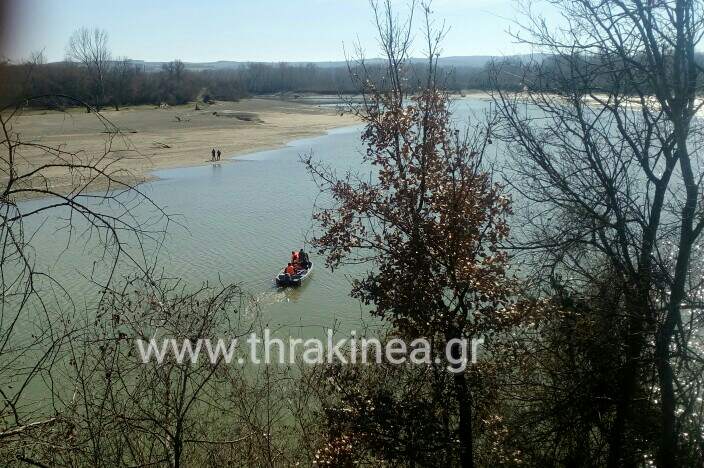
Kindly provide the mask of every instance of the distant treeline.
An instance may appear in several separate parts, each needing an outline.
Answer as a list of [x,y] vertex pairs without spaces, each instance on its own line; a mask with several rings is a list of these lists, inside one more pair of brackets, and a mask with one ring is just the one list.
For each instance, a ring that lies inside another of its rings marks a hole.
[[[143,63],[124,59],[93,62],[89,60],[45,63],[35,60],[20,64],[0,63],[0,104],[7,105],[34,96],[49,96],[64,95],[79,99],[97,108],[109,106],[119,109],[122,105],[161,104],[177,105],[197,100],[236,100],[249,96],[289,93],[353,94],[359,92],[359,82],[355,77],[364,76],[375,82],[382,82],[384,66],[379,61],[367,65],[364,70],[357,66],[319,66],[315,64],[253,63],[227,69],[189,70],[183,62],[177,60],[163,64],[156,72],[153,68],[147,70]],[[629,93],[628,80],[618,83],[609,82],[614,76],[607,71],[620,64],[591,55],[582,61],[561,59],[557,57],[543,57],[535,62],[515,57],[504,59],[499,63],[491,62],[479,67],[465,66],[446,66],[440,69],[441,86],[448,91],[457,92],[470,89],[488,90],[497,88],[512,91],[523,89],[527,84],[532,90],[556,88],[565,89],[564,80],[580,81],[579,76],[590,76],[599,83],[599,76],[605,77],[600,84],[604,90],[618,87],[621,92]],[[409,87],[422,87],[422,63],[411,63],[407,75]],[[53,97],[46,105],[60,107],[65,104]]]
[[[29,96],[64,95],[80,99],[96,107],[111,106],[118,109],[123,105],[156,104],[164,103],[174,105],[196,100],[236,100],[248,96],[279,93],[356,93],[359,89],[346,66],[321,67],[311,64],[303,65],[255,63],[230,69],[194,71],[186,69],[183,62],[178,60],[162,65],[160,71],[146,71],[144,65],[126,59],[104,63],[98,72],[89,64],[68,61],[48,64],[31,62],[20,64],[0,63],[0,101],[4,105],[22,100]],[[481,67],[448,67],[442,70],[445,88],[451,91],[491,88],[489,66]],[[520,88],[520,62],[515,62],[516,74],[505,73],[504,87],[508,89]],[[370,65],[365,72],[374,79],[380,79],[382,65]],[[412,87],[415,74],[412,69],[408,76]],[[51,104],[57,105],[55,98]]]

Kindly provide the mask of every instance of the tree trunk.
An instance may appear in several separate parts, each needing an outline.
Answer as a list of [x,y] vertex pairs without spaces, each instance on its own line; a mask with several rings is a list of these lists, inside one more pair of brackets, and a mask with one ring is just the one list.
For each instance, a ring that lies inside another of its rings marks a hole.
[[685,289],[690,267],[692,247],[695,239],[694,221],[699,193],[698,185],[695,180],[687,147],[687,138],[689,134],[689,123],[681,120],[675,120],[678,145],[677,154],[686,188],[686,198],[682,213],[677,257],[674,274],[674,278],[665,321],[656,336],[656,351],[655,360],[658,372],[658,378],[661,394],[661,430],[657,461],[660,467],[677,466],[677,441],[678,435],[676,417],[676,398],[674,386],[674,374],[670,360],[670,349],[677,324],[681,319],[680,305],[685,299]]
[[183,448],[182,441],[182,437],[181,426],[180,422],[177,423],[177,427],[173,442],[173,455],[172,464],[173,468],[181,468],[181,460]]
[[644,344],[644,337],[643,322],[648,307],[647,296],[647,290],[642,284],[637,287],[638,292],[635,296],[635,300],[629,302],[627,309],[629,317],[626,341],[626,360],[619,384],[619,398],[616,404],[616,417],[609,436],[609,446],[607,468],[618,468],[628,464],[631,458],[624,446],[625,435],[630,418],[631,420],[632,403],[637,389],[640,370],[640,358]]
[[658,350],[658,354],[662,353],[664,358],[656,357],[658,364],[658,376],[662,401],[661,404],[661,434],[657,458],[657,466],[664,468],[673,467],[677,466],[677,438],[675,408],[674,375],[669,360],[669,354],[668,347],[666,344],[664,350]]
[[463,468],[474,468],[473,451],[472,426],[472,420],[471,395],[467,388],[466,378],[463,372],[458,373],[454,376],[455,388],[459,411],[459,433],[460,455],[460,466]]

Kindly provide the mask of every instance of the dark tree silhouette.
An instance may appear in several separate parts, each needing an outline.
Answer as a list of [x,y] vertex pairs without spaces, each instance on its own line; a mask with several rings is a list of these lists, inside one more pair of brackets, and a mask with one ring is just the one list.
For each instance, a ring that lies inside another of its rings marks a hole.
[[[657,2],[572,0],[563,2],[546,2],[560,12],[567,27],[552,30],[545,19],[530,13],[515,36],[553,58],[548,62],[538,63],[524,79],[525,92],[517,96],[498,91],[494,98],[502,118],[502,134],[514,157],[507,177],[526,204],[521,225],[526,227],[520,249],[532,256],[536,271],[549,281],[574,291],[602,281],[605,270],[623,291],[609,319],[621,332],[617,358],[618,391],[608,432],[608,465],[613,467],[633,464],[652,453],[646,448],[657,437],[657,466],[678,466],[680,453],[690,444],[683,430],[695,410],[701,378],[701,360],[696,329],[701,325],[699,282],[692,272],[700,268],[701,258],[696,254],[704,223],[701,170],[702,120],[696,117],[701,108],[702,68],[694,53],[704,33],[704,4],[695,0],[678,0]],[[636,419],[653,403],[661,417],[653,437]]]
[[[313,215],[322,232],[312,242],[327,259],[327,266],[334,268],[344,264],[363,263],[371,267],[367,275],[354,281],[351,295],[374,307],[371,312],[389,321],[400,336],[409,339],[426,337],[442,348],[453,339],[469,339],[489,336],[520,321],[521,314],[513,303],[513,286],[506,274],[508,256],[498,247],[508,234],[509,200],[482,167],[482,155],[490,142],[488,130],[480,127],[461,134],[451,126],[447,95],[439,87],[437,61],[439,43],[445,32],[433,28],[429,7],[423,6],[427,61],[424,75],[417,89],[407,78],[412,26],[412,13],[406,21],[397,18],[388,0],[381,5],[373,4],[381,45],[387,65],[380,78],[370,79],[363,57],[349,66],[359,84],[363,105],[350,107],[365,124],[362,139],[365,145],[363,162],[369,173],[350,173],[340,176],[309,158],[305,162],[331,206],[320,206]],[[461,371],[453,376],[453,396],[457,405],[457,433],[460,465],[467,467],[474,466],[473,443],[473,396],[467,375]]]

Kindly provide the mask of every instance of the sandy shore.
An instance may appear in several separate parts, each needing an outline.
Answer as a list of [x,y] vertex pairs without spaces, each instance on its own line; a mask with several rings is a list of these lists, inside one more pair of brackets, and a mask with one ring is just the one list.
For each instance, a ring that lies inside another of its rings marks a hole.
[[[332,128],[353,125],[359,122],[351,115],[341,115],[332,108],[272,99],[247,99],[239,102],[219,102],[211,105],[198,103],[198,110],[195,104],[162,108],[151,106],[128,107],[119,111],[105,110],[100,114],[120,130],[120,134],[110,139],[103,123],[93,114],[77,109],[66,112],[27,111],[13,121],[12,130],[20,135],[23,142],[50,147],[60,147],[68,153],[77,152],[77,159],[84,160],[101,157],[107,152],[102,164],[109,164],[110,172],[117,171],[121,178],[139,181],[148,179],[153,170],[207,164],[213,148],[221,149],[223,159],[235,155],[279,147],[292,140],[321,134]],[[57,158],[38,146],[23,146],[17,157],[19,174],[26,173],[43,164],[49,164]],[[65,168],[43,170],[46,179],[33,181],[34,185],[47,182],[57,189],[68,191],[75,185],[76,177],[68,174]],[[101,188],[105,184],[97,183],[90,187]]]

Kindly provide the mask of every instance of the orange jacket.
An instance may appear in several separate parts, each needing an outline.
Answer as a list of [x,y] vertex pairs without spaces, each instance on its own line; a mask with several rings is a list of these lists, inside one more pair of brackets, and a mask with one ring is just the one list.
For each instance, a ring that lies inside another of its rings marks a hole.
[[290,275],[296,274],[295,273],[295,268],[291,265],[290,265],[286,267],[285,272],[286,273]]

